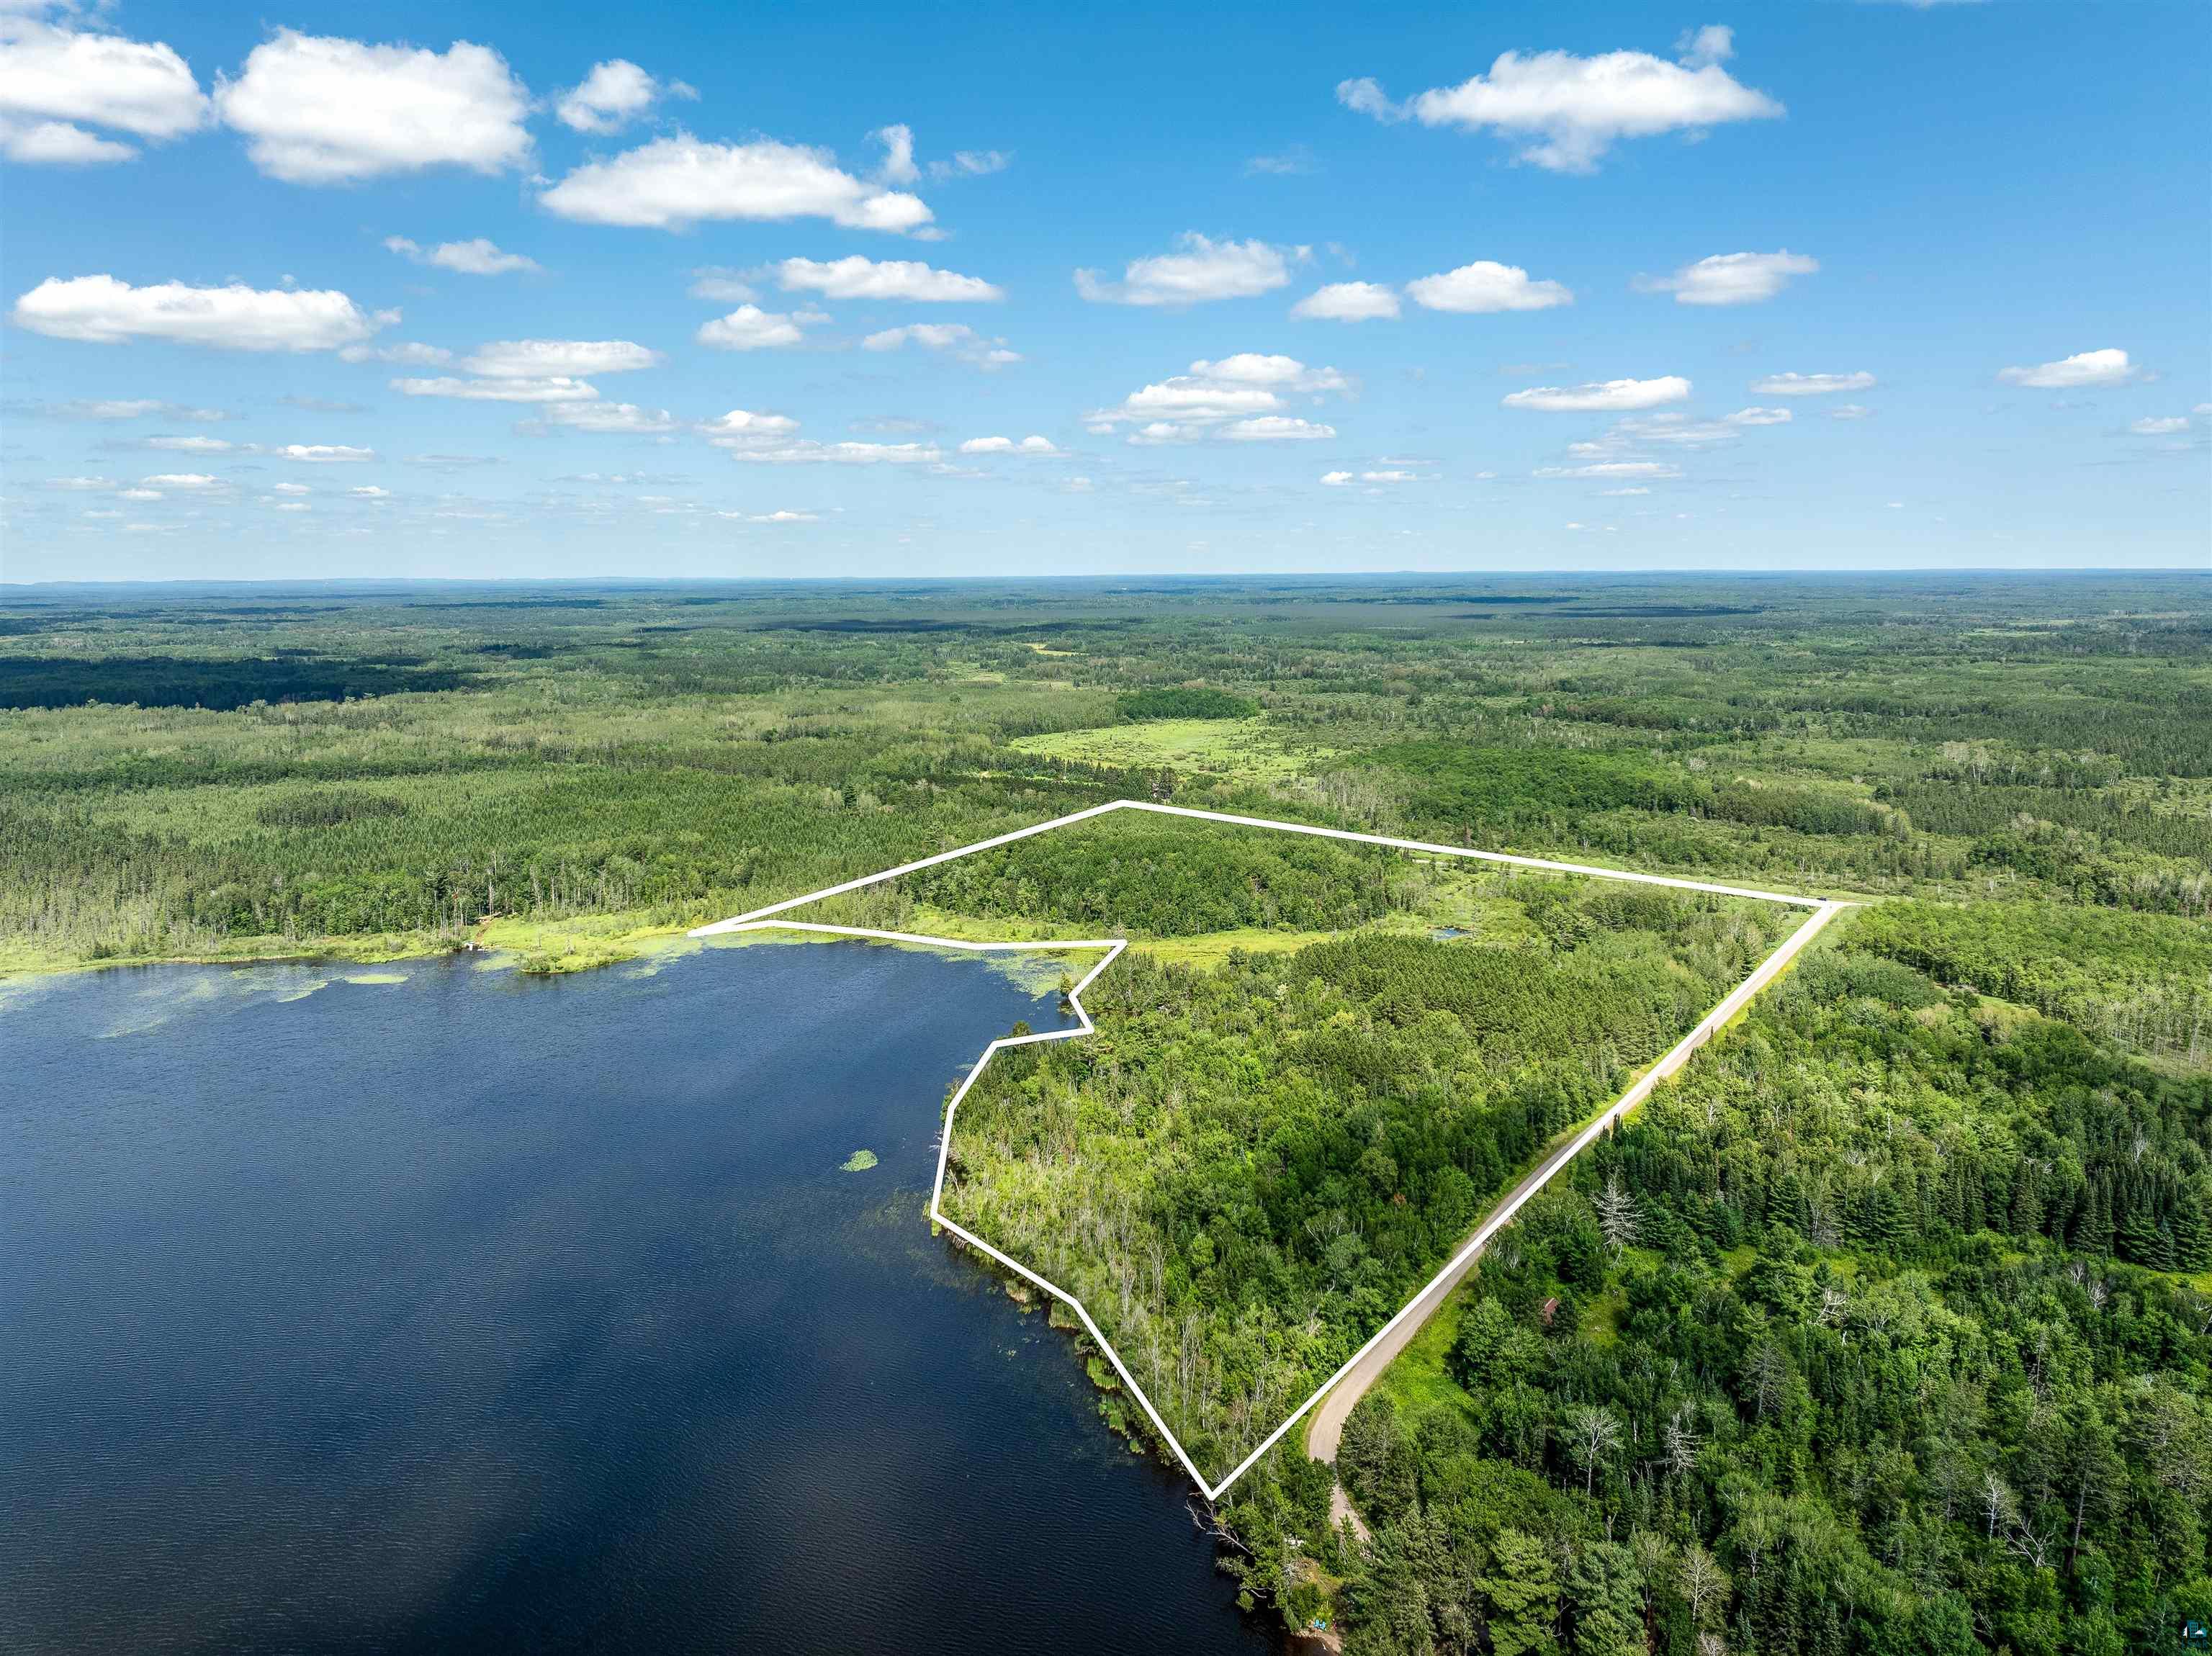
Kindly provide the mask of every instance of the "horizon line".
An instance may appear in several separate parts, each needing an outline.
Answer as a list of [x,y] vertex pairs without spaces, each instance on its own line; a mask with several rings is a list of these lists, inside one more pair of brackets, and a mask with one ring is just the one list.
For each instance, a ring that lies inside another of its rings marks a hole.
[[918,585],[934,584],[1064,585],[1088,581],[1161,580],[1229,584],[1256,580],[1326,582],[1504,578],[1564,580],[1599,577],[1690,577],[1814,580],[1836,578],[2057,576],[2195,576],[2212,580],[2212,562],[2118,565],[1922,565],[1843,566],[1810,569],[1695,566],[1653,567],[1406,569],[1324,572],[1261,569],[1231,572],[1129,570],[1040,574],[628,575],[210,576],[163,579],[0,580],[0,589],[26,592],[84,588],[293,587],[400,589],[415,586],[567,585],[643,588],[689,585],[827,587],[847,584]]

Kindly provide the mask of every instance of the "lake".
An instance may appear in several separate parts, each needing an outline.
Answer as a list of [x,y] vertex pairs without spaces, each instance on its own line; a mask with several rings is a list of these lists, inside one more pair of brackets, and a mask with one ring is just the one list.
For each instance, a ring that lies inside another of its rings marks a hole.
[[1017,1021],[1061,1028],[1055,1005],[981,961],[849,942],[717,949],[569,979],[532,980],[467,957],[373,969],[336,965],[140,968],[52,980],[0,998],[0,1647],[13,1650],[364,1650],[1260,1653],[1277,1645],[1243,1617],[1186,1510],[1184,1481],[1108,1434],[1066,1340],[930,1232],[923,1216],[945,1091],[988,1040]]

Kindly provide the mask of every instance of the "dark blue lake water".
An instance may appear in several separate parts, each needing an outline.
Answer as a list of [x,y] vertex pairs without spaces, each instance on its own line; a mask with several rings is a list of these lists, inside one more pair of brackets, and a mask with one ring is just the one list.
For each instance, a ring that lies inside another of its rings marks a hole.
[[[834,943],[742,948],[550,982],[450,962],[403,964],[404,983],[347,982],[345,968],[161,968],[85,976],[0,999],[0,1647],[25,1650],[349,1651],[1261,1652],[1274,1646],[1241,1618],[1170,1474],[1110,1437],[1060,1337],[930,1234],[922,1217],[944,1090],[988,1040],[1018,1019],[1055,1028],[1055,1010],[977,961]],[[866,1173],[839,1169],[860,1148],[881,1158]]]

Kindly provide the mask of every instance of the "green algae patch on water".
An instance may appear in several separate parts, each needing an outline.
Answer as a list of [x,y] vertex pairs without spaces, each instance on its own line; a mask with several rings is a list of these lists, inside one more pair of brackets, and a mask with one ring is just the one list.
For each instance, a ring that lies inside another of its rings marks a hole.
[[285,963],[244,967],[210,966],[189,969],[181,974],[160,973],[141,980],[101,1036],[109,1040],[143,1034],[161,1027],[180,1015],[238,1010],[255,1003],[289,1003],[305,999],[328,987],[332,978],[304,965]]
[[866,1149],[861,1149],[854,1152],[841,1166],[841,1170],[848,1172],[860,1172],[872,1168],[878,1164],[878,1158],[873,1151]]

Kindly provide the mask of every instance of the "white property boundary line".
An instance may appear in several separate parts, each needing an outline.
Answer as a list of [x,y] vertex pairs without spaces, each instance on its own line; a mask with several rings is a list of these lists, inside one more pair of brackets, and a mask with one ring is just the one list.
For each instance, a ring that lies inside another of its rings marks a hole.
[[[1574,1157],[1686,1064],[1693,1052],[1754,998],[1839,911],[1852,905],[1844,902],[1133,800],[1115,800],[760,908],[690,931],[695,937],[768,929],[867,938],[969,952],[1061,952],[1088,948],[1107,951],[1066,997],[1079,1022],[1073,1028],[999,1038],[991,1041],[947,1102],[928,1214],[933,1222],[1071,1307],[1158,1431],[1208,1501],[1218,1500],[1446,1279],[1461,1268]],[[940,1204],[955,1118],[964,1097],[999,1052],[1008,1047],[1077,1038],[1096,1032],[1080,995],[1128,945],[1126,938],[979,943],[863,927],[776,919],[783,912],[1121,810],[1133,810],[1538,870],[1735,896],[1809,908],[1811,915],[1740,984],[1612,1104],[1554,1151],[1493,1211],[1449,1261],[1218,1484],[1208,1481],[1150,1401],[1132,1372],[1079,1299],[948,1217]]]

